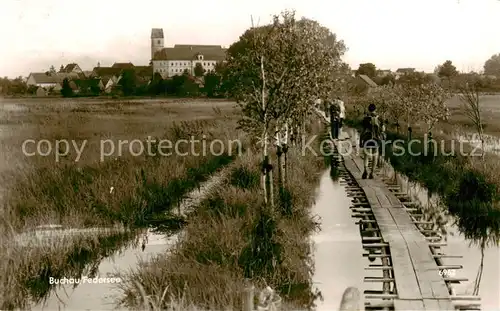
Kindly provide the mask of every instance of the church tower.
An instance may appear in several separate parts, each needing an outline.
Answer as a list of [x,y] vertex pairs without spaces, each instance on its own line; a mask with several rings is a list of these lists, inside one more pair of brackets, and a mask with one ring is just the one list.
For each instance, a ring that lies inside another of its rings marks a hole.
[[151,32],[151,59],[153,59],[154,54],[158,51],[162,50],[164,47],[164,36],[163,29],[161,28],[153,28]]

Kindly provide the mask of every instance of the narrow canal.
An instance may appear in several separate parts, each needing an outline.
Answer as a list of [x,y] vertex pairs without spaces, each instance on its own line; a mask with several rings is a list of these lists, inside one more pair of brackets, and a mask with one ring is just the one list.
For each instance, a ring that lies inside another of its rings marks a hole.
[[314,250],[315,270],[313,281],[317,289],[321,291],[324,300],[317,302],[317,311],[329,311],[338,309],[344,291],[348,286],[352,286],[363,289],[364,268],[367,262],[364,257],[360,237],[359,227],[355,223],[355,219],[351,217],[351,212],[349,208],[351,201],[346,192],[341,179],[336,180],[331,177],[330,171],[325,171],[321,178],[318,196],[312,210],[313,215],[317,215],[321,224],[321,230],[312,237]]
[[[165,254],[168,249],[177,241],[178,235],[176,234],[170,236],[164,233],[156,233],[151,230],[145,230],[140,234],[138,234],[135,243],[127,243],[123,248],[113,252],[110,256],[91,263],[86,262],[81,264],[88,265],[92,265],[96,267],[90,277],[96,276],[120,279],[123,282],[127,280],[121,275],[131,269],[136,268],[141,261],[147,261],[153,256],[160,254]],[[70,284],[55,286],[41,302],[32,306],[32,310],[103,310],[122,310],[117,307],[117,301],[121,298],[119,285],[110,283],[96,284],[85,283],[80,284],[76,287]]]

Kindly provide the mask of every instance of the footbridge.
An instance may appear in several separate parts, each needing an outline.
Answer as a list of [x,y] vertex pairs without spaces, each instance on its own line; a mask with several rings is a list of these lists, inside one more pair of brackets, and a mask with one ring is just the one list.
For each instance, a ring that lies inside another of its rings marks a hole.
[[352,216],[358,218],[363,249],[367,252],[363,255],[368,257],[366,272],[380,271],[380,277],[366,276],[363,282],[380,284],[380,290],[364,290],[364,310],[480,310],[480,296],[461,296],[454,293],[452,284],[467,281],[467,279],[453,277],[445,271],[461,269],[461,265],[447,265],[442,262],[449,257],[441,251],[441,247],[446,246],[444,239],[433,227],[433,223],[423,221],[423,214],[418,204],[412,201],[406,193],[402,193],[399,186],[391,180],[386,180],[379,174],[375,174],[374,179],[362,179],[363,161],[359,155],[353,152],[348,153],[348,145],[344,141],[350,139],[344,134],[340,140],[332,140],[334,146],[333,165],[336,165],[347,188],[348,194],[352,199]]

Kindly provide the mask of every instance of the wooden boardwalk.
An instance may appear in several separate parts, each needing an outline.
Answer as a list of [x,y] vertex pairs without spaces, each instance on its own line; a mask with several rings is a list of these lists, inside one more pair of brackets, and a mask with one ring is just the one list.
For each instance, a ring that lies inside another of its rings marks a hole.
[[[372,247],[379,247],[389,249],[389,255],[384,252],[376,256],[382,258],[383,265],[367,268],[367,270],[381,270],[384,275],[381,279],[372,278],[371,282],[384,282],[384,289],[382,293],[365,294],[365,298],[380,301],[379,308],[401,310],[454,310],[458,307],[453,302],[460,299],[450,294],[450,290],[445,281],[446,277],[441,276],[440,271],[447,266],[439,266],[431,249],[433,247],[443,246],[443,243],[431,243],[432,239],[424,236],[418,228],[419,223],[412,219],[405,206],[376,175],[373,179],[362,179],[363,161],[361,157],[354,152],[347,153],[346,145],[335,141],[335,145],[342,157],[346,169],[358,184],[367,200],[375,221],[364,220],[368,223],[375,222],[381,238],[371,237],[373,241],[379,239],[375,244],[363,244]],[[392,291],[390,287],[389,280],[394,284]],[[379,309],[372,305],[369,309]],[[366,208],[357,210],[369,210]],[[479,300],[472,297],[471,300]]]

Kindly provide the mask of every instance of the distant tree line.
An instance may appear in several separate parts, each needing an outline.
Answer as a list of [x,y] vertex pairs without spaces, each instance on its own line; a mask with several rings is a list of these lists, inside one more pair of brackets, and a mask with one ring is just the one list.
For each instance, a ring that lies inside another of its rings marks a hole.
[[[484,92],[500,92],[500,53],[493,56],[484,63],[484,70],[482,74],[475,72],[459,72],[450,59],[435,67],[433,74],[429,74],[416,71],[407,73],[400,76],[398,80],[394,74],[379,75],[376,65],[372,63],[361,63],[356,71],[356,75],[365,75],[371,78],[377,84],[381,86],[392,84],[420,85],[432,82],[439,82],[444,87],[451,90],[460,90],[466,83],[474,83],[478,90]],[[440,79],[436,81],[436,77]]]
[[[182,75],[178,75],[165,79],[158,73],[147,79],[138,75],[134,69],[127,69],[123,71],[121,79],[113,89],[110,95],[130,96],[184,96],[195,97],[199,96],[216,97],[231,97],[231,83],[226,74],[227,70],[225,65],[218,63],[214,71],[206,72],[200,64],[194,68],[194,75],[190,75],[186,70]],[[444,87],[451,90],[459,90],[466,83],[474,83],[477,89],[482,92],[500,92],[500,53],[494,55],[485,62],[483,74],[474,72],[460,73],[449,59],[436,67],[433,74],[428,74],[416,71],[405,74],[398,79],[393,74],[379,75],[375,64],[369,63],[360,64],[355,74],[368,75],[378,86],[402,84],[419,85],[437,81],[434,78],[439,77],[439,83]],[[32,86],[28,87],[22,76],[12,79],[0,78],[0,95],[9,96],[32,94],[36,93],[38,87]],[[102,94],[102,90],[92,82],[78,85],[78,92],[73,91],[69,80],[64,79],[60,94],[66,97],[75,96],[97,96]],[[58,95],[59,93],[49,89],[49,94]],[[350,69],[345,67],[346,77]],[[356,92],[360,91],[356,87]]]
[[[223,75],[224,72],[223,65],[219,64],[214,71],[204,73],[203,68],[196,67],[194,71],[195,75],[190,75],[187,70],[182,74],[167,78],[163,78],[160,73],[156,72],[152,78],[145,78],[137,75],[136,71],[132,69],[127,69],[123,71],[120,79],[117,84],[111,91],[110,95],[129,96],[168,96],[191,97],[205,96],[208,97],[227,97],[228,93],[227,89],[228,83],[224,82]],[[69,80],[65,79],[62,86],[61,94],[65,97],[91,95],[97,95],[101,91],[94,89],[88,89],[84,91],[80,88],[79,94],[75,94],[72,89]]]

